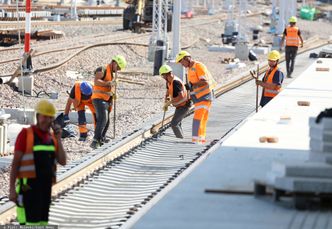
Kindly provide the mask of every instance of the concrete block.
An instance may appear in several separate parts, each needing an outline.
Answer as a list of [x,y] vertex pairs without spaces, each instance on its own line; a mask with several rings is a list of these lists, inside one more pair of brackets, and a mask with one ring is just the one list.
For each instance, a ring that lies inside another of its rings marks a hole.
[[281,178],[276,178],[275,183],[275,187],[280,189],[285,190],[296,192],[304,192],[325,193],[332,193],[332,179],[326,178],[316,178],[296,177],[279,177]]
[[321,123],[316,123],[316,118],[314,117],[310,117],[309,120],[309,125],[310,127],[314,127],[326,130],[331,130],[332,132],[332,118],[324,118],[319,122]]
[[213,45],[208,47],[208,51],[215,52],[233,52],[235,51],[235,47],[233,46],[223,46],[217,45]]
[[320,162],[305,162],[303,163],[291,164],[273,163],[271,173],[272,173],[279,177],[304,177],[311,178],[309,177],[327,178],[331,178],[332,180],[332,165]]
[[[89,111],[91,110],[86,110],[85,114],[86,118],[86,122],[89,124],[93,124],[94,122],[93,116],[91,112]],[[78,113],[76,112],[70,112],[68,116],[69,116],[70,121],[73,123],[78,123]],[[58,115],[61,113],[56,114]]]
[[19,124],[35,124],[36,122],[36,117],[34,109],[25,109],[26,119],[25,121],[24,114],[24,109],[20,108],[14,108],[12,109],[8,108],[4,108],[4,109],[6,113],[11,115],[12,119],[16,119]]
[[321,141],[326,142],[331,142],[332,144],[332,130],[326,130],[319,128],[318,128],[315,126],[311,127],[310,128],[310,133],[309,131],[310,137],[310,138]]
[[270,51],[270,47],[254,47],[250,49],[255,52],[257,54],[265,55],[266,54]]
[[332,142],[325,142],[311,138],[310,141],[310,149],[313,151],[320,152],[331,153],[332,155]]
[[235,57],[240,59],[241,60],[248,60],[249,50],[249,48],[247,44],[245,43],[237,43],[235,46]]
[[318,152],[311,151],[309,154],[309,156],[308,160],[311,162],[321,162],[325,163],[332,164],[332,154],[328,153]]
[[22,76],[24,77],[19,77],[18,84],[18,89],[21,93],[24,89],[24,92],[29,94],[31,95],[33,94],[34,86],[34,78],[31,76]]

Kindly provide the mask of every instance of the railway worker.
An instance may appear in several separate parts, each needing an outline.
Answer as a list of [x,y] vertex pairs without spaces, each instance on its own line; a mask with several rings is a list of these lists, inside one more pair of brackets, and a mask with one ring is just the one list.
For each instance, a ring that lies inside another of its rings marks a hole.
[[300,30],[299,29],[296,25],[297,19],[295,16],[293,16],[289,18],[289,26],[284,30],[280,49],[284,46],[284,41],[286,38],[285,55],[286,61],[287,77],[291,79],[292,72],[293,74],[295,60],[299,46],[303,48],[303,41]]
[[168,106],[173,105],[176,109],[173,117],[171,121],[171,126],[174,133],[177,138],[184,138],[183,133],[181,126],[181,122],[185,116],[188,112],[191,106],[190,101],[187,95],[187,91],[182,81],[172,73],[172,68],[168,65],[164,65],[160,67],[159,72],[163,79],[165,79],[167,84],[167,92],[165,98],[165,102],[163,108],[166,113]]
[[124,57],[120,55],[115,55],[112,59],[111,63],[110,63],[104,67],[100,67],[96,69],[92,97],[92,102],[94,106],[96,113],[96,125],[94,137],[93,141],[90,146],[93,148],[98,148],[104,143],[110,141],[106,137],[106,133],[108,129],[110,122],[109,115],[112,109],[112,100],[117,98],[114,94],[117,82],[115,79],[115,75],[118,71],[122,70],[126,67],[127,63]]
[[94,121],[95,123],[95,111],[94,106],[93,106],[91,97],[92,95],[92,84],[89,82],[84,81],[82,82],[77,81],[75,84],[72,88],[68,99],[66,105],[64,113],[64,118],[65,122],[69,122],[69,118],[68,116],[70,109],[71,105],[73,104],[76,111],[77,111],[80,136],[79,141],[85,141],[87,137],[88,130],[86,126],[86,122],[85,107],[88,106],[93,116]]
[[256,85],[263,87],[262,98],[261,96],[260,106],[264,107],[267,103],[273,99],[281,90],[282,83],[284,79],[284,75],[280,70],[278,66],[278,63],[280,58],[280,54],[278,51],[274,50],[268,54],[268,63],[269,67],[264,76],[262,81],[257,79],[256,81]]
[[66,155],[61,140],[62,128],[53,122],[56,112],[55,106],[46,100],[42,100],[37,105],[35,109],[36,112],[37,124],[23,129],[19,134],[16,140],[14,156],[10,176],[10,182],[9,199],[17,204],[17,218],[20,224],[25,225],[47,225],[51,200],[51,186],[55,183],[56,169],[56,162],[62,165],[66,165]]
[[192,130],[192,142],[198,144],[202,144],[206,143],[206,127],[208,119],[209,112],[213,98],[213,90],[216,85],[216,83],[208,70],[205,65],[200,62],[193,60],[188,52],[184,51],[180,51],[176,57],[176,62],[181,64],[184,67],[188,69],[187,76],[188,77],[187,81],[186,88],[190,90],[190,97],[194,104],[194,114]]

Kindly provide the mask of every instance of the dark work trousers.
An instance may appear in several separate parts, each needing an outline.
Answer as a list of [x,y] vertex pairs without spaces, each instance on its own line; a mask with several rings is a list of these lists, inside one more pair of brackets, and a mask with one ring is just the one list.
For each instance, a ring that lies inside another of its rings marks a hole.
[[109,127],[110,121],[110,115],[112,103],[110,102],[113,100],[107,101],[105,101],[101,99],[93,99],[92,102],[94,106],[96,113],[96,125],[94,137],[94,140],[100,141],[104,139],[106,135],[106,133]]
[[286,62],[287,76],[289,76],[293,73],[295,60],[297,54],[298,48],[299,47],[293,46],[286,46],[285,50],[286,56]]
[[188,112],[190,108],[190,104],[186,104],[186,105],[176,108],[174,115],[171,121],[171,126],[174,133],[177,138],[184,138],[183,133],[182,127],[181,126],[181,122],[185,116]]

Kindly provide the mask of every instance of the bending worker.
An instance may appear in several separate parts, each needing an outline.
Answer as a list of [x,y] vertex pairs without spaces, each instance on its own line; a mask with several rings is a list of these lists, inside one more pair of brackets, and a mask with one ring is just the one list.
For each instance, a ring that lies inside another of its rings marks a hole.
[[112,62],[105,67],[100,67],[96,69],[92,97],[92,102],[94,106],[96,113],[96,125],[94,137],[93,141],[91,144],[91,148],[98,148],[104,143],[110,141],[106,138],[106,134],[110,123],[109,115],[112,109],[112,100],[117,98],[114,94],[116,84],[115,75],[118,71],[123,70],[126,66],[126,61],[124,57],[120,55],[117,55],[112,58]]
[[166,112],[169,105],[173,105],[176,109],[173,117],[171,121],[171,126],[174,133],[177,138],[184,138],[183,133],[181,126],[181,122],[189,110],[191,105],[187,95],[187,91],[182,81],[172,73],[172,68],[168,65],[164,65],[160,67],[159,72],[162,78],[166,80],[167,86],[166,101],[163,108]]
[[297,55],[298,47],[303,47],[303,41],[300,30],[299,29],[296,25],[297,19],[295,16],[291,16],[289,20],[289,24],[290,24],[284,31],[281,43],[281,45],[280,50],[284,45],[284,41],[286,37],[286,41],[285,54],[286,61],[287,77],[291,78],[292,73],[293,73],[296,55]]
[[48,225],[49,210],[51,201],[51,186],[55,183],[56,169],[56,162],[62,165],[66,165],[66,155],[61,140],[62,130],[60,126],[53,123],[56,112],[54,105],[44,99],[36,105],[37,120],[37,124],[23,129],[19,134],[16,140],[14,155],[10,176],[10,182],[9,199],[17,204],[17,216],[18,222],[22,225]]
[[68,115],[70,110],[71,104],[73,104],[76,111],[77,111],[78,115],[78,120],[80,136],[79,141],[85,141],[87,137],[88,130],[86,126],[85,106],[88,106],[93,116],[94,122],[95,124],[95,111],[94,106],[93,106],[91,97],[92,93],[92,87],[91,83],[83,81],[84,82],[76,82],[74,86],[72,87],[66,106],[64,113],[64,118],[65,122],[69,121],[69,119]]
[[176,62],[188,69],[187,73],[189,82],[186,84],[186,88],[190,90],[190,95],[195,107],[194,110],[194,115],[192,131],[192,143],[204,144],[206,141],[206,127],[210,108],[213,97],[213,89],[216,85],[216,83],[207,69],[205,65],[197,61],[194,61],[189,53],[185,51],[181,51],[176,57]]
[[278,51],[274,50],[268,54],[268,63],[269,67],[264,76],[262,81],[258,80],[256,80],[256,85],[263,87],[263,91],[260,103],[260,106],[264,107],[267,103],[271,101],[281,90],[281,86],[284,79],[284,77],[283,73],[279,70],[278,63],[280,58],[280,54]]

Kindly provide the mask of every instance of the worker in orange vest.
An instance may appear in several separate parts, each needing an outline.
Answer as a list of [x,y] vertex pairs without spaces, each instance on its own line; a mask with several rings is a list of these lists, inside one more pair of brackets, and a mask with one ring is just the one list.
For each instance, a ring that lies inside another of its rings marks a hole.
[[295,16],[291,16],[289,20],[289,25],[284,31],[281,43],[281,45],[280,50],[284,45],[284,41],[286,38],[285,56],[286,60],[287,78],[291,78],[292,72],[293,74],[295,60],[299,46],[303,48],[303,41],[300,30],[299,29],[296,25],[297,19]]
[[9,191],[9,199],[17,204],[17,220],[22,225],[37,225],[44,226],[48,225],[49,210],[51,201],[51,189],[56,180],[56,162],[62,165],[66,165],[66,155],[61,140],[62,130],[60,126],[54,123],[54,119],[56,112],[55,106],[46,100],[42,100],[37,105],[35,110],[37,114],[37,124],[27,128],[23,128],[17,137],[15,145],[14,155],[11,168]]
[[176,109],[173,117],[171,121],[171,127],[174,133],[177,138],[184,138],[183,131],[181,126],[181,122],[188,112],[191,105],[187,95],[187,91],[181,79],[175,76],[172,72],[172,68],[168,65],[164,64],[166,65],[161,66],[159,70],[159,74],[166,80],[167,86],[167,91],[165,101],[163,108],[166,113],[168,106],[173,105]]
[[281,87],[284,79],[284,75],[280,70],[278,66],[278,63],[280,58],[280,54],[278,51],[274,50],[268,54],[268,63],[269,67],[264,76],[262,81],[257,79],[256,81],[256,85],[263,87],[262,98],[261,96],[260,106],[264,107],[267,103],[271,101],[281,90]]
[[87,137],[88,130],[86,126],[85,106],[88,106],[93,116],[94,122],[95,124],[95,111],[94,106],[93,106],[91,97],[92,95],[92,84],[86,81],[80,82],[78,80],[72,88],[68,99],[64,113],[64,120],[65,122],[69,122],[69,113],[71,105],[72,104],[73,104],[76,111],[77,111],[80,136],[79,141],[85,141]]
[[96,125],[94,137],[93,141],[90,146],[94,149],[100,147],[104,143],[106,143],[110,140],[106,138],[106,133],[108,129],[110,122],[110,118],[109,116],[112,109],[112,103],[113,99],[116,99],[116,95],[114,93],[117,82],[115,79],[115,75],[118,71],[122,70],[126,67],[127,63],[124,57],[120,55],[117,55],[112,58],[111,64],[110,62],[106,67],[100,67],[96,69],[92,97],[92,102],[94,106],[96,113]]
[[184,51],[180,51],[176,57],[176,62],[179,63],[184,67],[188,69],[187,75],[188,79],[188,83],[186,84],[186,88],[190,90],[190,96],[195,106],[194,110],[194,114],[192,130],[192,143],[202,144],[206,143],[206,128],[209,112],[213,98],[213,90],[216,85],[216,83],[207,69],[205,65],[200,62],[193,60],[188,52]]

